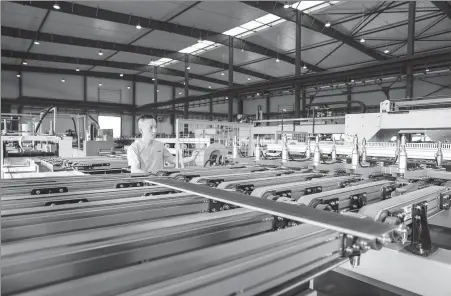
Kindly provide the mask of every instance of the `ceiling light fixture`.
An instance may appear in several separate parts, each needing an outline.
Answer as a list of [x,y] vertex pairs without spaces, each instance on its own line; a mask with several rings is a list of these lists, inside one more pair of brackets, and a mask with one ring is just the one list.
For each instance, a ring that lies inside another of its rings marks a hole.
[[16,77],[19,78],[22,76],[20,74],[16,74]]
[[362,37],[360,40],[360,43],[364,43],[365,41],[366,40]]
[[125,75],[122,73],[118,76],[123,77]]
[[387,49],[385,49],[384,52],[386,54],[388,54],[390,51]]
[[102,83],[97,84],[100,86],[98,87],[102,86]]
[[39,45],[40,44],[38,40],[35,40],[34,43],[35,45]]
[[81,70],[77,67],[76,70],[78,72]]
[[136,29],[140,30],[142,28],[139,23],[136,25]]
[[186,69],[189,70],[190,70],[190,66],[187,66]]
[[288,9],[290,6],[286,1],[283,7],[286,9]]
[[101,49],[98,53],[98,55],[102,56],[103,54],[102,50]]
[[251,77],[249,75],[247,79],[249,82],[251,79]]
[[304,63],[303,68],[303,69],[307,69],[307,67]]
[[431,71],[427,68],[424,70],[427,72]]
[[208,87],[210,90],[212,88],[210,84]]
[[57,4],[59,3],[55,1],[55,2],[53,6],[54,9],[59,10],[60,8],[59,4]]
[[280,62],[280,61],[277,57],[276,62]]
[[180,90],[179,95],[182,95],[182,92]]
[[331,23],[330,22],[326,22],[325,25],[325,27],[330,27],[331,25]]
[[152,81],[155,81],[155,78],[152,78]]
[[223,76],[226,74],[223,72],[220,74]]
[[25,65],[27,65],[27,62],[24,60],[22,64]]
[[351,83],[354,83],[355,80],[353,79],[352,78]]
[[131,87],[129,86],[127,86],[127,89],[131,89]]
[[60,82],[64,82],[62,83],[66,82],[64,78],[60,80],[62,81]]
[[159,89],[157,89],[157,92],[159,92]]
[[255,94],[258,96],[261,94],[259,93]]

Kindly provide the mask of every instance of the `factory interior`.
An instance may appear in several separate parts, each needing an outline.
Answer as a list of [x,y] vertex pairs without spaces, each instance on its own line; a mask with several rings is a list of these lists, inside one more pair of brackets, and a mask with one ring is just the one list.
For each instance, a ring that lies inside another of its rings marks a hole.
[[451,296],[451,1],[143,1],[1,1],[1,296]]

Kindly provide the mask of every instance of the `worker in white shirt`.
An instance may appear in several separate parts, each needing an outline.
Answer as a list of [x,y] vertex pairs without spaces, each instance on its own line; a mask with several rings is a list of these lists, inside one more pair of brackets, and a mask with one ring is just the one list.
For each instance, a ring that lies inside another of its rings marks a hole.
[[[156,121],[152,115],[144,115],[138,119],[138,127],[142,137],[135,140],[135,142],[131,144],[127,151],[127,155],[128,163],[131,168],[131,173],[155,173],[164,168],[164,161],[172,164],[176,164],[176,157],[171,154],[164,146],[161,142],[155,140],[157,132]],[[188,163],[194,160],[198,154],[198,151],[194,151],[191,157],[183,158],[183,163]]]

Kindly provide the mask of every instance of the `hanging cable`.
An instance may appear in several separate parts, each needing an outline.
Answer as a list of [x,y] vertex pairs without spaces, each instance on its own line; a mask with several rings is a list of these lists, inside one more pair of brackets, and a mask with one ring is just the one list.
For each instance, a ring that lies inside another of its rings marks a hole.
[[37,125],[35,130],[35,134],[37,134],[41,124],[42,124],[43,120],[48,113],[54,108],[56,107],[54,106],[50,106],[52,107],[48,108],[40,119]]

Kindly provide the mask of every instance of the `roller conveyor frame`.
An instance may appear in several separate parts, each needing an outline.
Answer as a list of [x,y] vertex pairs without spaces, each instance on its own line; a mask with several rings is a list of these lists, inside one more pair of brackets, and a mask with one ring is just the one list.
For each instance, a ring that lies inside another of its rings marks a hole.
[[255,172],[241,173],[232,174],[217,174],[219,175],[214,174],[203,176],[195,177],[188,182],[198,184],[205,184],[211,187],[216,187],[223,182],[244,180],[255,177],[256,178],[260,177],[261,178],[266,178],[277,177],[283,175],[293,174],[295,172],[293,171],[286,170],[282,171],[268,170],[269,171]]
[[[296,279],[296,283],[305,282],[313,276],[330,269],[348,260],[340,251],[343,239],[336,233],[307,225],[301,227],[289,229],[284,232],[275,232],[264,234],[198,250],[189,250],[185,253],[149,262],[74,280],[18,294],[17,295],[83,295],[115,295],[122,293],[131,293],[126,295],[146,295],[152,291],[157,295],[173,295],[174,289],[180,289],[186,293],[192,291],[193,295],[229,295],[235,291],[245,290],[248,296],[258,294],[259,289],[268,289],[268,285],[277,286],[290,280]],[[20,279],[29,274],[17,274],[5,279],[17,284]],[[44,272],[41,276],[38,269],[34,275],[39,279],[44,280],[49,278]],[[173,246],[187,249],[187,246],[176,241]],[[167,246],[158,248],[163,252],[168,250]],[[156,252],[147,251],[148,255]],[[167,287],[171,290],[165,292]],[[243,276],[248,279],[243,281]],[[147,276],[152,273],[152,277]]]
[[[179,216],[208,211],[209,205],[203,198],[179,193],[165,197],[154,198],[154,197],[143,198],[142,202],[131,202],[130,200],[124,204],[111,204],[107,206],[67,210],[54,213],[50,212],[37,214],[20,214],[10,217],[3,218],[2,225],[2,238],[3,242],[7,242],[24,239],[87,229],[131,223],[139,221],[160,219],[175,216]],[[36,208],[35,211],[40,211],[40,208]]]
[[275,200],[281,197],[287,197],[296,200],[302,196],[321,192],[346,187],[352,185],[352,183],[360,182],[362,178],[355,176],[347,176],[335,177],[331,176],[329,177],[325,177],[318,179],[314,179],[310,181],[297,182],[273,186],[259,187],[252,191],[251,196]]
[[74,205],[73,201],[77,201],[76,205],[85,205],[85,208],[91,206],[93,202],[113,200],[123,198],[126,202],[128,198],[141,197],[148,195],[153,195],[153,196],[162,194],[175,193],[174,190],[159,186],[145,186],[143,187],[136,187],[120,189],[104,189],[64,193],[60,194],[46,195],[34,195],[6,196],[2,198],[2,208],[5,210],[20,209],[40,207],[47,207],[52,206],[52,204],[58,205],[57,207],[53,207],[55,210],[62,209],[71,205]]
[[[7,243],[4,255],[4,283],[12,290],[27,289],[21,282],[27,278],[28,289],[33,285],[54,282],[72,277],[78,277],[83,273],[96,273],[129,266],[140,262],[205,247],[272,230],[272,221],[263,215],[252,213],[247,210],[242,209],[235,212],[191,215],[159,221],[146,221],[112,228],[96,229],[33,239],[34,243],[32,247],[25,241]],[[95,250],[102,246],[102,256]],[[29,252],[34,249],[34,253]]]
[[219,189],[230,190],[234,190],[238,191],[242,193],[249,194],[256,188],[263,186],[271,185],[275,185],[285,183],[290,183],[296,181],[305,181],[310,180],[316,178],[320,178],[325,176],[324,174],[314,173],[293,173],[295,174],[284,175],[276,177],[270,179],[266,178],[255,178],[245,180],[227,181],[223,182],[216,187]]
[[315,208],[337,212],[348,211],[357,211],[367,204],[381,200],[391,198],[391,194],[398,186],[396,182],[390,181],[385,181],[369,182],[344,188],[326,191],[319,193],[302,196],[296,200],[283,197],[276,200],[279,202],[284,202],[299,205],[304,205]]

